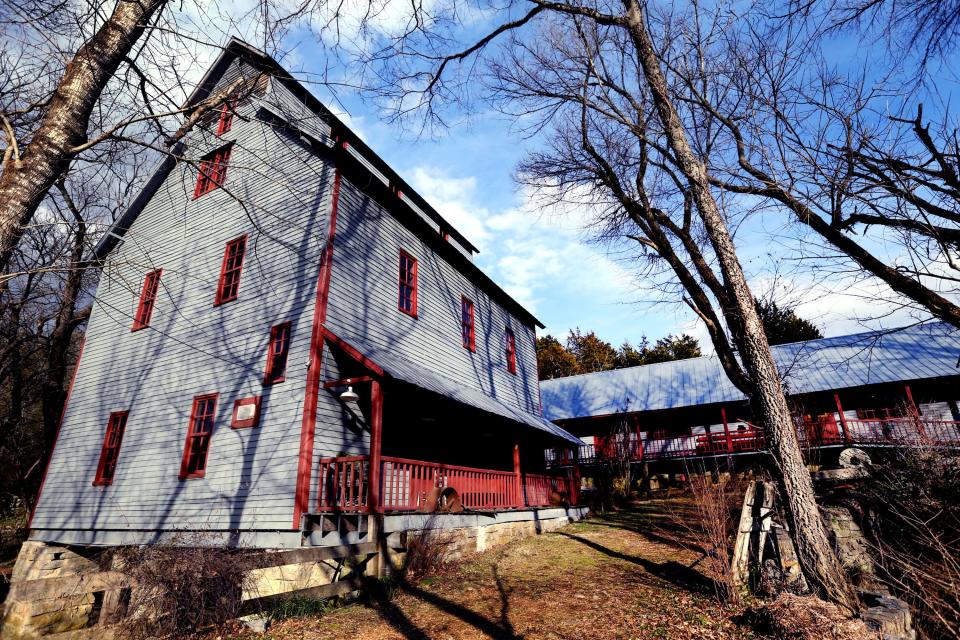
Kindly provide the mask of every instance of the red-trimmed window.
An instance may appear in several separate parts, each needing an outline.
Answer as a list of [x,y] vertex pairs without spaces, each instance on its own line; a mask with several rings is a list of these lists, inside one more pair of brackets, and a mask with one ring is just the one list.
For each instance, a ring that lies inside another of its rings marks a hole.
[[232,123],[235,112],[236,103],[235,100],[229,100],[222,105],[217,128],[217,135],[220,136],[230,131],[232,127]]
[[287,321],[271,328],[266,367],[264,375],[263,384],[268,385],[284,381],[290,341],[291,322]]
[[219,280],[215,304],[219,305],[237,299],[240,280],[245,253],[247,236],[245,235],[228,242],[226,246]]
[[225,181],[232,145],[226,145],[208,154],[201,159],[199,165],[198,179],[195,188],[194,199],[220,187]]
[[179,477],[181,480],[193,478],[202,478],[205,473],[209,448],[214,426],[217,398],[217,394],[198,396],[194,398]]
[[398,305],[399,310],[412,316],[416,317],[417,313],[417,260],[404,251],[401,251],[399,261],[399,272]]
[[462,326],[462,343],[464,347],[472,352],[475,352],[475,333],[474,306],[473,302],[468,299],[464,296],[462,299],[462,316],[461,320]]
[[152,313],[157,297],[162,269],[157,269],[146,274],[142,288],[138,306],[134,319],[134,322],[131,330],[136,331],[149,326],[151,319]]
[[112,412],[109,417],[107,428],[103,443],[93,484],[99,486],[106,486],[112,484],[117,464],[128,415],[128,411]]
[[516,357],[516,346],[514,333],[510,328],[506,328],[505,335],[506,343],[505,352],[507,363],[507,368],[510,373],[516,374],[517,370]]

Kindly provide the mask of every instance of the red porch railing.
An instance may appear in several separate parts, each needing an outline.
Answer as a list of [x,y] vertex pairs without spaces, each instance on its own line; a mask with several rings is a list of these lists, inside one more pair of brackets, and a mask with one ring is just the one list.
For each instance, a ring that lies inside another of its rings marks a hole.
[[[429,493],[435,488],[451,487],[456,490],[464,507],[476,510],[497,510],[551,505],[555,493],[566,493],[571,503],[575,503],[579,493],[572,475],[521,474],[519,483],[515,472],[482,469],[384,456],[380,464],[380,491],[381,509],[388,512],[415,511],[423,509]],[[350,456],[320,460],[317,510],[321,512],[368,512],[369,456]]]
[[[819,420],[802,422],[797,425],[798,437],[802,446],[806,448],[840,445],[923,446],[960,447],[960,422],[928,420],[922,418],[906,417],[837,420],[831,416]],[[658,438],[635,441],[629,445],[608,443],[598,449],[592,444],[581,445],[578,449],[578,463],[588,465],[615,458],[622,458],[626,452],[633,461],[653,461],[663,459],[761,451],[767,449],[763,429],[748,423],[745,429],[740,427],[727,433],[718,431],[697,435],[679,435],[668,438]],[[573,465],[574,459],[571,449],[550,449],[545,452],[547,467]]]
[[475,509],[503,509],[519,506],[516,478],[513,472],[488,470],[388,457],[383,457],[382,462],[381,481],[382,485],[381,496],[383,509],[387,511],[408,511],[422,509],[428,493],[436,487],[443,488],[452,487],[456,490],[464,507]]
[[345,457],[323,459],[319,461],[318,488],[318,503],[320,511],[338,511],[353,512],[366,510],[369,473],[369,456],[350,456]]

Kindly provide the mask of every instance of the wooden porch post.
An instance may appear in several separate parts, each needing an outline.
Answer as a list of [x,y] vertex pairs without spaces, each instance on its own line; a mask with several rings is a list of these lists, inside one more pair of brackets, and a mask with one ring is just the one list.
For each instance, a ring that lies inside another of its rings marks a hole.
[[911,409],[916,425],[918,433],[923,441],[926,439],[926,435],[924,426],[917,406],[912,395],[911,389],[909,385],[904,386],[905,393],[909,408]]
[[842,432],[843,439],[846,444],[850,444],[851,440],[848,426],[838,393],[834,393],[834,398],[837,409]]
[[721,414],[724,430],[727,448],[728,453],[733,451],[733,446],[728,422],[727,417],[724,406],[721,406]]
[[520,451],[519,444],[515,443],[513,450],[513,461],[515,481],[516,499],[516,507],[521,508],[525,505],[525,501],[522,488],[522,481],[520,461]]
[[380,487],[381,465],[382,421],[383,400],[381,386],[379,380],[372,380],[371,385],[371,422],[369,466],[368,509],[375,514],[381,511]]
[[579,503],[579,492],[581,484],[581,473],[579,463],[579,456],[575,454],[572,467],[572,475],[570,496],[571,504],[575,505]]

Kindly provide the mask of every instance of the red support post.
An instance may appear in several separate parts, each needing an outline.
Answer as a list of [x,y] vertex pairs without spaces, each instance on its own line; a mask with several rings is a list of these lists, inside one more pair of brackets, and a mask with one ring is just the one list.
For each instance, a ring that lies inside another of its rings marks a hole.
[[843,433],[843,439],[846,444],[850,444],[851,439],[847,422],[838,393],[834,393],[834,398],[838,413],[840,423]]
[[573,462],[572,471],[572,484],[570,494],[570,500],[571,504],[575,505],[579,504],[579,494],[581,483],[581,473],[578,460],[575,458]]
[[733,449],[733,445],[729,428],[725,407],[721,406],[721,413],[727,447],[727,451],[732,453]]
[[516,506],[521,509],[525,504],[522,488],[522,481],[520,459],[520,453],[519,444],[515,444],[513,450],[513,461],[515,481],[516,499]]
[[380,490],[381,460],[382,427],[383,399],[380,381],[374,380],[371,383],[371,392],[370,447],[369,464],[368,507],[371,513],[379,513],[381,509]]
[[909,385],[905,385],[904,387],[907,400],[915,421],[918,433],[923,441],[926,439],[926,435],[924,426],[917,406],[912,395],[911,389]]

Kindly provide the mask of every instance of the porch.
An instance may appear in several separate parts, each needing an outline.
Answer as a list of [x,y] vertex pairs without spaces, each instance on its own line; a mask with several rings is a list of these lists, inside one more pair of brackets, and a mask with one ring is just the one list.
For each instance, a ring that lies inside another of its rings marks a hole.
[[416,366],[394,351],[374,347],[352,337],[349,342],[326,329],[324,338],[329,348],[322,388],[341,408],[347,431],[356,434],[356,444],[334,456],[323,456],[313,462],[311,500],[302,512],[315,520],[356,522],[359,531],[363,515],[387,516],[416,513],[489,513],[577,505],[579,498],[579,476],[575,469],[547,470],[539,453],[546,446],[577,442],[576,438],[534,413],[517,407],[531,403],[529,399],[504,400]]
[[517,455],[514,471],[484,469],[386,456],[381,457],[378,464],[371,463],[371,455],[338,457],[322,459],[319,465],[316,513],[379,513],[452,511],[496,511],[577,504],[579,499],[579,480],[574,469],[550,473],[522,473]]

